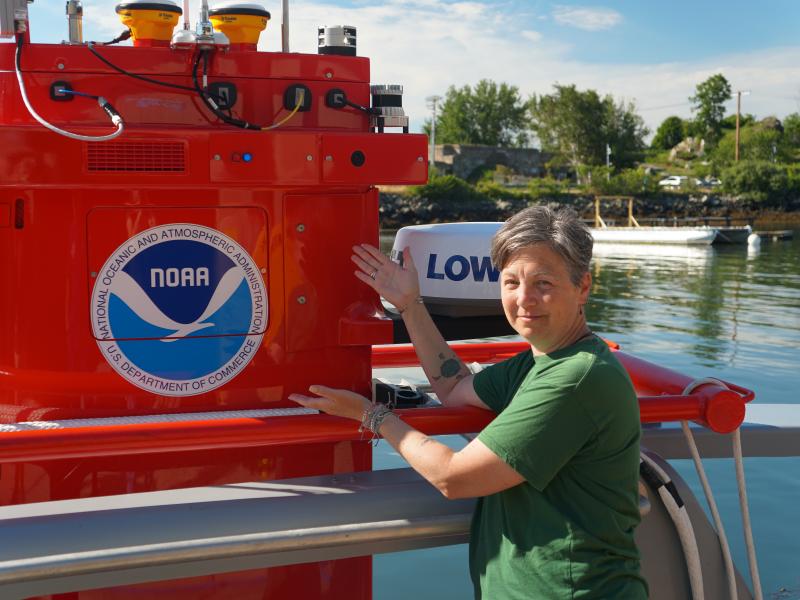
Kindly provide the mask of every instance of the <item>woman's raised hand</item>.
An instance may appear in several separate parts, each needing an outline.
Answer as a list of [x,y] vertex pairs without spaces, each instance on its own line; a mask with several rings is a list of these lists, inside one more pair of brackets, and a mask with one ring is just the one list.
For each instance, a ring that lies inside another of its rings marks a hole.
[[419,285],[418,274],[408,247],[403,249],[403,267],[391,260],[374,247],[366,243],[353,247],[354,254],[350,257],[358,268],[355,272],[356,277],[371,287],[402,312],[419,297]]

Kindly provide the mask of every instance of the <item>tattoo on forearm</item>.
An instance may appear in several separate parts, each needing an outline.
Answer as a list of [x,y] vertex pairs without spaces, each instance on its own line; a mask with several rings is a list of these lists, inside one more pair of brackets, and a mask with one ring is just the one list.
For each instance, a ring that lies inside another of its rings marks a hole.
[[434,441],[432,438],[426,436],[421,440],[419,445],[422,446],[423,446],[428,443]]
[[440,352],[439,357],[442,361],[439,376],[434,376],[433,379],[438,381],[439,379],[448,378],[455,378],[457,381],[466,377],[468,373],[466,367],[462,364],[458,358],[454,357],[446,358],[444,354]]

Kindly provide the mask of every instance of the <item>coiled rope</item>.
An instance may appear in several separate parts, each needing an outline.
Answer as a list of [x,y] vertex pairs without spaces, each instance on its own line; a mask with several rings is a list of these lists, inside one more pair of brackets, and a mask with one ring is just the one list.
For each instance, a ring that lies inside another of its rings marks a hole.
[[704,590],[702,572],[702,568],[696,536],[689,516],[683,501],[669,475],[650,457],[644,452],[640,453],[640,474],[645,481],[660,497],[676,528],[686,562],[692,596],[692,600],[704,600]]

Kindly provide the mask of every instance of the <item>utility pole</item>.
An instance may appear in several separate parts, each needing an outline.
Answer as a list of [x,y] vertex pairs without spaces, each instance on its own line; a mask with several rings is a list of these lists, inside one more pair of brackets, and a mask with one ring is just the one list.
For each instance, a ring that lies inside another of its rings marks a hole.
[[607,177],[607,181],[610,181],[610,170],[611,162],[610,164],[611,149],[609,144],[606,144],[606,157]]
[[428,103],[428,107],[432,109],[431,135],[430,138],[429,166],[433,169],[435,162],[435,133],[437,114],[437,105],[442,99],[442,97],[437,95],[433,95],[426,98],[426,102]]
[[736,92],[737,96],[736,126],[735,133],[735,162],[739,161],[740,133],[740,121],[741,103],[741,99],[742,95],[748,95],[751,93],[748,91],[740,91],[742,90]]

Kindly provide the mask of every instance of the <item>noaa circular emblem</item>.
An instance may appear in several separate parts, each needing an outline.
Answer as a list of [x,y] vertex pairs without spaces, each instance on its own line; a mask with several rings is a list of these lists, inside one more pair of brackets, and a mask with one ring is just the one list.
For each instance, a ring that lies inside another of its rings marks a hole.
[[249,254],[234,240],[217,230],[194,224],[176,223],[151,228],[128,239],[109,258],[97,274],[91,298],[91,318],[94,335],[105,359],[125,379],[143,389],[160,395],[187,396],[208,392],[225,384],[239,374],[255,355],[261,343],[268,316],[268,303],[261,272]]

